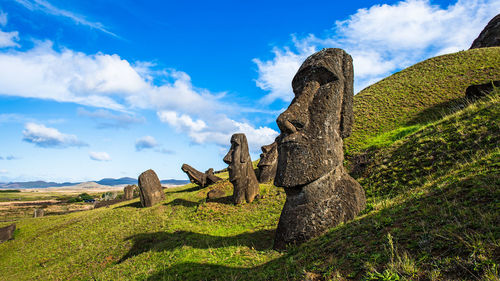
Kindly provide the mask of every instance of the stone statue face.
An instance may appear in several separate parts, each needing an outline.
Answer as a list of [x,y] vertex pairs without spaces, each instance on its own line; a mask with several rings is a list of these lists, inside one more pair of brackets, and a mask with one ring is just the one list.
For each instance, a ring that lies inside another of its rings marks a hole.
[[342,111],[343,105],[344,92],[351,91],[352,96],[352,84],[353,70],[351,57],[343,51],[330,51],[336,49],[325,49],[308,58],[300,68],[293,80],[292,85],[295,96],[287,110],[278,117],[277,124],[281,131],[278,141],[278,167],[275,182],[276,186],[291,187],[305,185],[317,179],[343,162],[342,139],[341,135],[348,135],[350,128],[343,128],[344,118],[349,122],[352,118],[352,112],[348,112],[351,116],[344,116]]
[[277,144],[278,143],[274,142],[271,144],[262,146],[261,149],[263,153],[260,156],[260,160],[258,164],[258,167],[269,166],[274,165],[277,160],[277,152],[276,148]]
[[223,160],[225,163],[229,165],[228,169],[229,175],[229,179],[231,182],[236,181],[240,179],[241,175],[246,175],[246,171],[245,171],[247,163],[251,161],[250,156],[248,150],[248,145],[246,137],[244,134],[234,134],[231,139],[231,147],[229,151],[226,155]]

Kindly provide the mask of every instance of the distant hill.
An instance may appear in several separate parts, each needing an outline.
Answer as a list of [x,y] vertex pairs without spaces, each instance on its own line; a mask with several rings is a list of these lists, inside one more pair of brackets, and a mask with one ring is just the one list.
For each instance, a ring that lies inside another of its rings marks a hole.
[[[66,182],[62,183],[39,181],[29,181],[27,182],[20,182],[0,183],[0,188],[11,189],[41,188],[56,187],[74,186],[83,183],[81,182]],[[109,178],[105,178],[98,181],[91,181],[100,185],[109,186],[123,185],[132,184],[137,184],[137,179],[128,177],[125,177],[117,179]],[[183,180],[169,179],[167,180],[161,180],[161,183],[167,185],[182,185],[190,183],[188,180]]]

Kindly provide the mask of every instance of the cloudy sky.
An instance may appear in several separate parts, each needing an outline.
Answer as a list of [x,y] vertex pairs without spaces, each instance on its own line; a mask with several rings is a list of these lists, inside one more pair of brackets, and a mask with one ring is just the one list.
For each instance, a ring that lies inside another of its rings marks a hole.
[[312,53],[326,47],[338,47],[347,50],[353,56],[356,92],[388,75],[429,57],[467,49],[487,23],[500,9],[500,0],[426,1],[422,0],[392,1],[306,1],[146,1],[84,0],[0,0],[0,182],[33,180],[74,181],[96,180],[106,177],[136,177],[146,169],[153,168],[162,179],[186,179],[180,168],[184,162],[204,171],[210,167],[220,169],[225,167],[222,158],[229,148],[230,135],[241,131],[247,135],[253,159],[257,159],[261,145],[271,143],[279,132],[275,122],[277,115],[287,107],[292,98],[291,79],[303,60]]

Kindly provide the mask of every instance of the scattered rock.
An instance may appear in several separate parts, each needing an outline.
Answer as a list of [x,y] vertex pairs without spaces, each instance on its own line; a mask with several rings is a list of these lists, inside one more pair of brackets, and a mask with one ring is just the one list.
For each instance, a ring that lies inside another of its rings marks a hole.
[[221,198],[225,196],[225,191],[221,189],[217,188],[210,190],[207,194],[207,198],[208,200],[211,199]]
[[134,198],[134,191],[137,186],[135,185],[128,185],[124,187],[124,200],[130,200]]
[[341,49],[324,49],[306,59],[293,79],[292,84],[295,97],[288,109],[278,117],[277,124],[281,131],[278,141],[278,164],[275,185],[284,187],[287,198],[280,217],[274,244],[274,249],[284,249],[289,244],[299,244],[319,235],[338,224],[352,219],[364,208],[365,202],[364,190],[353,178],[348,175],[343,166],[343,138],[350,136],[353,120],[353,69],[351,56]]
[[5,241],[13,239],[13,235],[16,228],[16,224],[15,223],[8,226],[0,228],[0,243]]
[[196,184],[200,186],[201,187],[205,187],[212,184],[222,180],[222,179],[214,175],[214,171],[212,168],[208,169],[205,173],[203,173],[199,171],[187,164],[183,164],[181,168],[181,170],[187,174],[191,182]]
[[277,145],[276,141],[271,144],[262,146],[261,149],[263,153],[260,156],[260,160],[258,164],[259,171],[259,175],[258,179],[260,183],[270,182],[274,180],[276,173],[278,158]]
[[241,134],[233,134],[231,138],[231,148],[223,160],[227,164],[229,165],[228,169],[229,173],[229,179],[234,186],[233,199],[234,204],[239,204],[245,201],[249,203],[253,201],[255,197],[259,192],[259,186],[252,164],[248,148],[247,140],[245,135],[240,133]]
[[478,37],[474,40],[470,48],[470,49],[488,47],[500,46],[500,14],[496,15],[486,26],[481,32]]
[[45,216],[44,215],[44,209],[40,208],[35,208],[34,211],[34,218],[41,217]]
[[476,85],[470,85],[466,90],[465,96],[467,100],[471,101],[475,101],[480,98],[487,95],[493,91],[494,87],[500,87],[500,81],[493,81],[488,83]]
[[143,207],[150,207],[164,200],[165,198],[165,193],[164,193],[159,179],[157,175],[153,170],[149,169],[141,174],[138,179],[140,194],[140,200]]

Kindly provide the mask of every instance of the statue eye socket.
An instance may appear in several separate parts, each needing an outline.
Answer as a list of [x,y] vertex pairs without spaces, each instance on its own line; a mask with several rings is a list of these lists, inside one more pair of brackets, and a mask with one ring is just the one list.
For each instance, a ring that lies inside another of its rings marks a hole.
[[302,129],[304,126],[304,124],[299,121],[295,120],[294,120],[290,122],[297,130]]

